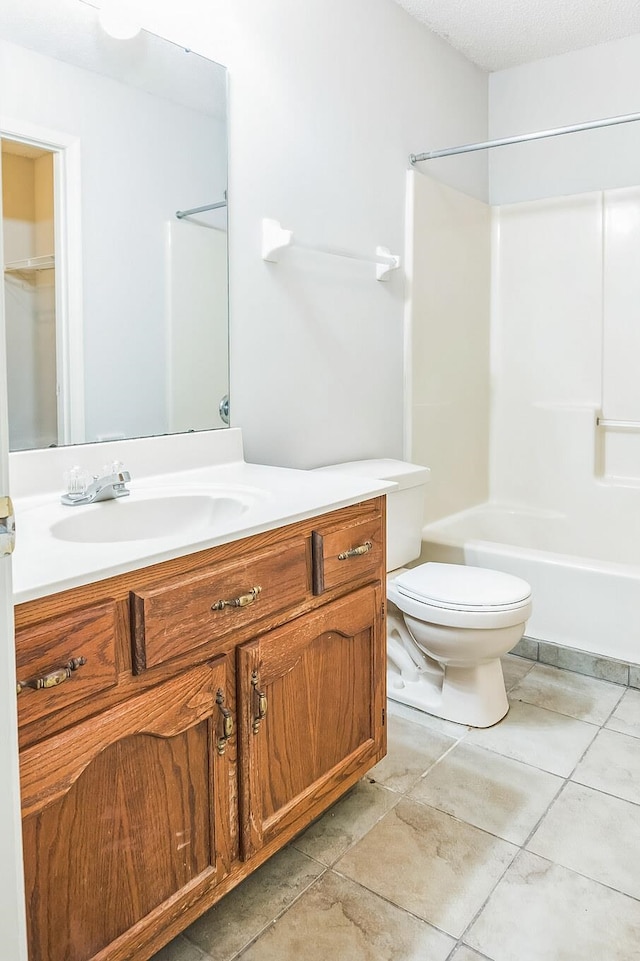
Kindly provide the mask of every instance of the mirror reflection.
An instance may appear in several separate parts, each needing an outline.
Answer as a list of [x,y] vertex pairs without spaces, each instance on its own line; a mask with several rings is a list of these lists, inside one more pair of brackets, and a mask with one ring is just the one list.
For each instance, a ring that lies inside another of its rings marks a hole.
[[128,41],[111,39],[99,26],[95,9],[77,0],[9,0],[0,10],[0,119],[4,294],[11,450],[224,427],[219,406],[228,393],[228,335],[226,69],[145,31]]

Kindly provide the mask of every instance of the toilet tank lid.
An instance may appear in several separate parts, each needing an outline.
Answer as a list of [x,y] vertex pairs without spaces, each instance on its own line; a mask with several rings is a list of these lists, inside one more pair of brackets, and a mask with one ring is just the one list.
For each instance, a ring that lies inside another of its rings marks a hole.
[[430,468],[390,458],[381,459],[367,459],[342,463],[320,468],[318,470],[355,474],[378,480],[394,482],[400,490],[422,485],[428,481],[430,473]]

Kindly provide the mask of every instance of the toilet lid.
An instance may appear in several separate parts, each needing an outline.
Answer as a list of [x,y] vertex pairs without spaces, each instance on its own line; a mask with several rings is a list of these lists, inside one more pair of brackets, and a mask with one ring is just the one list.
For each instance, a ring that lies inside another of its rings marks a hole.
[[505,573],[477,567],[429,562],[406,572],[396,578],[395,585],[400,593],[416,601],[439,607],[470,611],[507,610],[521,606],[528,602],[531,596],[531,586],[522,579]]

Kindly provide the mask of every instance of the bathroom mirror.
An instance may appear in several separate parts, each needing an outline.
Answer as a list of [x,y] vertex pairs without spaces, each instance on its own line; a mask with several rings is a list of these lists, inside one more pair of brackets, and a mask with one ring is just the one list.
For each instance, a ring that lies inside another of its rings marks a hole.
[[81,0],[3,0],[0,10],[0,116],[4,289],[11,450],[217,428],[225,425],[223,400],[228,393],[228,336],[226,68],[145,31],[128,40],[113,39],[99,26],[97,9]]

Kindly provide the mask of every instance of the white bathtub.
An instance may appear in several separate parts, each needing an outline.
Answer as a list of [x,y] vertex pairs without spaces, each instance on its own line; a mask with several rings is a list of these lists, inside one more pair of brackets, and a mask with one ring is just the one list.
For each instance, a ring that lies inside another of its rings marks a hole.
[[559,513],[503,508],[486,503],[428,525],[424,528],[422,562],[427,560],[461,563],[499,570],[522,577],[530,583],[533,591],[533,612],[526,629],[526,636],[634,664],[640,663],[640,532],[637,518],[620,518],[619,524],[607,517],[600,529],[593,519],[580,524]]

